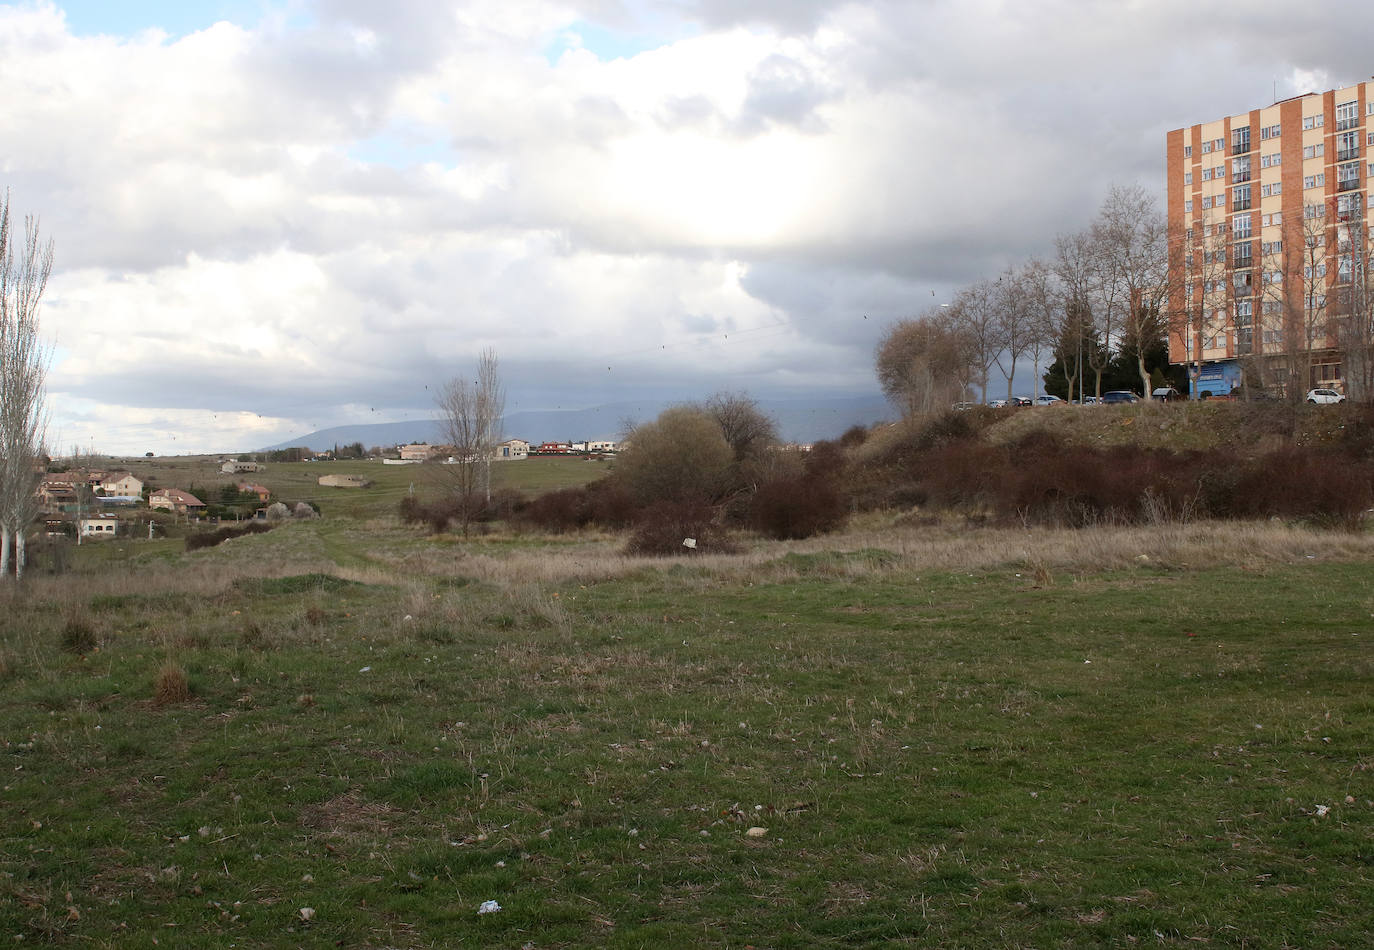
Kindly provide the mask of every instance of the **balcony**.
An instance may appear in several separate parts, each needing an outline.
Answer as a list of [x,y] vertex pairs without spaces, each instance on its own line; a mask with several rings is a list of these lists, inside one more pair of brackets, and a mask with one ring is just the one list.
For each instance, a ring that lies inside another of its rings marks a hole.
[[1360,151],[1359,146],[1354,146],[1349,148],[1338,149],[1336,154],[1337,160],[1341,162],[1358,159],[1360,155]]
[[1243,155],[1251,151],[1250,142],[1247,137],[1245,140],[1232,143],[1230,154],[1234,156]]
[[1233,203],[1232,211],[1243,211],[1250,210],[1252,206],[1252,201],[1248,196],[1243,198],[1236,198]]
[[1234,171],[1231,179],[1233,183],[1250,182],[1252,177],[1249,169]]
[[1253,258],[1251,255],[1247,254],[1243,256],[1239,255],[1232,258],[1230,262],[1230,269],[1235,270],[1247,269],[1252,266]]
[[1360,182],[1358,178],[1339,180],[1336,185],[1336,191],[1341,192],[1348,191],[1356,189],[1360,187]]

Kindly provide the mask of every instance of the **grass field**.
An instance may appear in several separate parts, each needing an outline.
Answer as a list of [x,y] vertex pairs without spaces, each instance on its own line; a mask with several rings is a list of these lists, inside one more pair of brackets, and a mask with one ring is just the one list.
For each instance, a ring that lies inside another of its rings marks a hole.
[[621,557],[619,539],[588,534],[553,540],[499,533],[466,542],[403,530],[380,504],[369,520],[326,517],[186,555],[169,542],[125,543],[63,577],[34,577],[6,597],[0,657],[0,939],[74,946],[626,947],[1113,946],[1355,947],[1374,931],[1374,699],[1371,695],[1374,537],[1270,525],[1209,525],[1057,532],[904,524],[874,515],[840,536],[786,544],[749,542],[741,555],[668,562]]
[[[185,456],[181,457],[107,459],[104,463],[110,470],[129,471],[144,481],[151,480],[156,486],[188,489],[192,486],[215,489],[244,482],[260,484],[271,490],[273,500],[284,500],[290,505],[302,500],[315,503],[327,517],[367,518],[393,515],[401,498],[412,491],[420,495],[435,494],[444,489],[441,469],[416,465],[384,465],[378,460],[284,463],[267,463],[262,471],[231,476],[220,473],[221,456]],[[553,489],[582,485],[606,474],[611,463],[603,460],[591,461],[578,458],[536,457],[517,462],[493,463],[493,488],[512,488],[532,496]],[[362,475],[373,484],[366,490],[320,486],[320,476],[338,473]]]

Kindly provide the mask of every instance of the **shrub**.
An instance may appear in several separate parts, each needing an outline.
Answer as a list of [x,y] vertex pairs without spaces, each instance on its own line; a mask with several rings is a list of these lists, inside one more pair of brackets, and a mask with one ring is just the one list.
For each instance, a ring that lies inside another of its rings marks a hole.
[[157,675],[154,690],[154,703],[160,706],[188,702],[192,696],[187,675],[183,667],[169,661],[162,666]]
[[185,540],[185,550],[189,552],[218,545],[228,540],[249,535],[263,533],[272,529],[275,525],[253,521],[238,527],[227,527],[209,532],[201,532],[187,536]]
[[[719,524],[716,509],[701,501],[662,501],[649,506],[642,511],[626,547],[626,553],[659,556],[689,555],[695,553],[732,553],[737,549]],[[684,546],[685,539],[694,539],[695,547]]]
[[727,489],[735,455],[716,421],[705,412],[689,407],[666,409],[655,421],[637,426],[630,434],[627,446],[616,460],[616,477],[640,503],[649,504],[660,501],[688,502],[693,499],[716,499]]
[[64,652],[81,655],[91,652],[98,646],[98,641],[95,631],[89,622],[83,617],[73,616],[67,618],[64,622],[59,641],[60,649]]
[[521,513],[521,520],[548,532],[559,533],[575,530],[589,522],[588,492],[580,488],[566,488],[544,493],[528,504]]
[[846,501],[832,480],[819,475],[779,478],[762,485],[754,495],[750,510],[750,524],[759,532],[777,539],[798,539],[837,529],[843,524],[847,513]]

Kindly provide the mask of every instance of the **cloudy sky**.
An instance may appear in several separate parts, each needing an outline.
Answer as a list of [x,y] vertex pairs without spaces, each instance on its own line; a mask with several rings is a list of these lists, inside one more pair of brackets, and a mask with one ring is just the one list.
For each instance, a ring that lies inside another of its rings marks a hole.
[[1050,248],[1055,234],[1084,226],[1112,182],[1142,181],[1161,195],[1166,130],[1369,77],[1374,5],[1344,2],[1145,0],[135,0],[40,0],[0,5],[0,180],[17,214],[37,213],[58,252],[41,320],[53,343],[50,437],[58,449],[169,453],[252,449],[327,426],[431,416],[435,387],[471,369],[483,347],[497,349],[512,411],[703,395],[726,388],[768,398],[875,393],[871,352],[884,328],[977,279]]

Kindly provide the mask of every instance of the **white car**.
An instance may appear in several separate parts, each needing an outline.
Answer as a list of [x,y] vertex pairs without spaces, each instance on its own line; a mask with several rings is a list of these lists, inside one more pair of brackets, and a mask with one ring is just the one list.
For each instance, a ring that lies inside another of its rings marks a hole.
[[1043,394],[1035,397],[1034,404],[1037,406],[1058,406],[1065,405],[1064,400],[1057,396],[1047,394]]
[[1306,396],[1306,402],[1310,404],[1335,404],[1344,402],[1346,397],[1342,394],[1335,390],[1320,388],[1316,388],[1309,391]]

